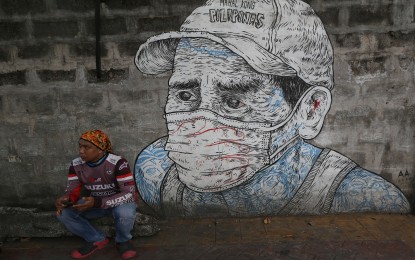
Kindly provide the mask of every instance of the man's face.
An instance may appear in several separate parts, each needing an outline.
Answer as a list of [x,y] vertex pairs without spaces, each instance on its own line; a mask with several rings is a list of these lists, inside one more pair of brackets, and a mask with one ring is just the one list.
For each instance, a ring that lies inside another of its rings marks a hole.
[[176,51],[174,66],[174,70],[169,82],[169,94],[166,109],[166,113],[181,111],[193,111],[201,108],[213,111],[221,116],[247,122],[263,122],[276,124],[284,120],[292,110],[285,100],[281,88],[270,83],[268,77],[255,71],[240,57],[222,45],[205,39],[182,39]]
[[79,142],[79,154],[82,160],[86,162],[94,162],[99,160],[104,154],[105,153],[90,142],[82,139],[80,139]]
[[[261,125],[266,126],[279,124],[287,118],[291,111],[289,104],[285,100],[281,88],[271,83],[268,76],[255,71],[240,57],[221,45],[205,39],[182,39],[177,48],[175,57],[174,70],[169,82],[169,93],[166,109],[169,133],[169,138],[165,148],[169,153],[169,157],[175,162],[179,178],[188,187],[200,192],[226,190],[245,181],[271,161],[270,157],[277,148],[288,140],[287,136],[289,125],[273,130],[266,130],[257,128]],[[273,134],[278,136],[278,141],[274,142]],[[175,112],[192,112],[190,113],[173,113]]]

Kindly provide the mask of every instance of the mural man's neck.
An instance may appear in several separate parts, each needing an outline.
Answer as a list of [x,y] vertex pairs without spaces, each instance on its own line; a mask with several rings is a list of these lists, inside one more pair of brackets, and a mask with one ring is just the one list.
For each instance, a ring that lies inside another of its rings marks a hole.
[[[280,194],[281,196],[290,197],[290,192],[296,191],[299,185],[300,185],[307,175],[312,166],[317,159],[322,150],[321,149],[306,142],[301,138],[297,138],[279,158],[278,160],[256,173],[251,179],[246,182],[241,184],[239,188],[244,186],[248,189],[251,189],[250,186],[257,186],[258,181],[264,178],[271,181],[277,190],[277,187],[281,188],[281,192],[274,189],[269,192]],[[223,193],[232,192],[233,188],[228,190],[223,191]],[[279,185],[275,184],[279,183]]]

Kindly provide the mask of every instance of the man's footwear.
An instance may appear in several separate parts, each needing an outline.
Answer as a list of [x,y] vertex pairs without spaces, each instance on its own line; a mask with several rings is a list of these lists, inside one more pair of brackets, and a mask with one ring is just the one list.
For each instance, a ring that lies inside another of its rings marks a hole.
[[95,252],[96,250],[104,248],[109,242],[109,239],[107,238],[102,241],[96,242],[88,242],[84,244],[84,246],[80,248],[73,251],[71,255],[72,257],[73,258],[78,259],[85,258],[89,256]]
[[132,245],[130,241],[126,241],[128,242],[118,243],[117,244],[117,249],[123,260],[124,259],[128,259],[133,257],[136,256],[136,252]]

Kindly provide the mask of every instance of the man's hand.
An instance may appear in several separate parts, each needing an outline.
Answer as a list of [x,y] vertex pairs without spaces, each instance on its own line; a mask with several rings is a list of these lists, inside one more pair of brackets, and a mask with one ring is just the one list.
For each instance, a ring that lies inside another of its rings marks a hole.
[[67,203],[69,202],[69,198],[67,196],[63,196],[58,198],[57,198],[55,202],[55,205],[58,211],[60,211],[64,209],[66,206],[67,208]]
[[89,209],[93,208],[94,204],[94,198],[92,197],[84,197],[81,199],[85,202],[81,204],[75,204],[74,203],[73,208],[81,212],[85,211]]

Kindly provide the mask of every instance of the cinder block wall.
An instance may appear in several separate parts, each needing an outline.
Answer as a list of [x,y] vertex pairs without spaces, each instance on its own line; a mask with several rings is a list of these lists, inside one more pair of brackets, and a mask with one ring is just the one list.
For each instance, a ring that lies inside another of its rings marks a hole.
[[[117,153],[127,158],[133,166],[137,153],[154,140],[167,133],[162,116],[167,93],[168,74],[155,77],[142,75],[133,64],[133,57],[140,44],[152,35],[166,31],[177,30],[188,14],[204,0],[106,0],[101,2],[101,22],[102,78],[97,80],[95,66],[95,30],[94,0],[0,0],[0,177],[0,206],[27,207],[49,210],[53,208],[54,199],[63,192],[66,182],[66,174],[70,160],[77,156],[77,141],[80,133],[91,128],[101,128],[110,135]],[[365,168],[376,172],[397,185],[412,199],[415,164],[413,153],[415,146],[415,2],[411,0],[332,1],[316,0],[309,2],[323,20],[335,50],[335,88],[333,92],[333,103],[323,130],[314,143],[320,146],[335,149],[350,157]]]

